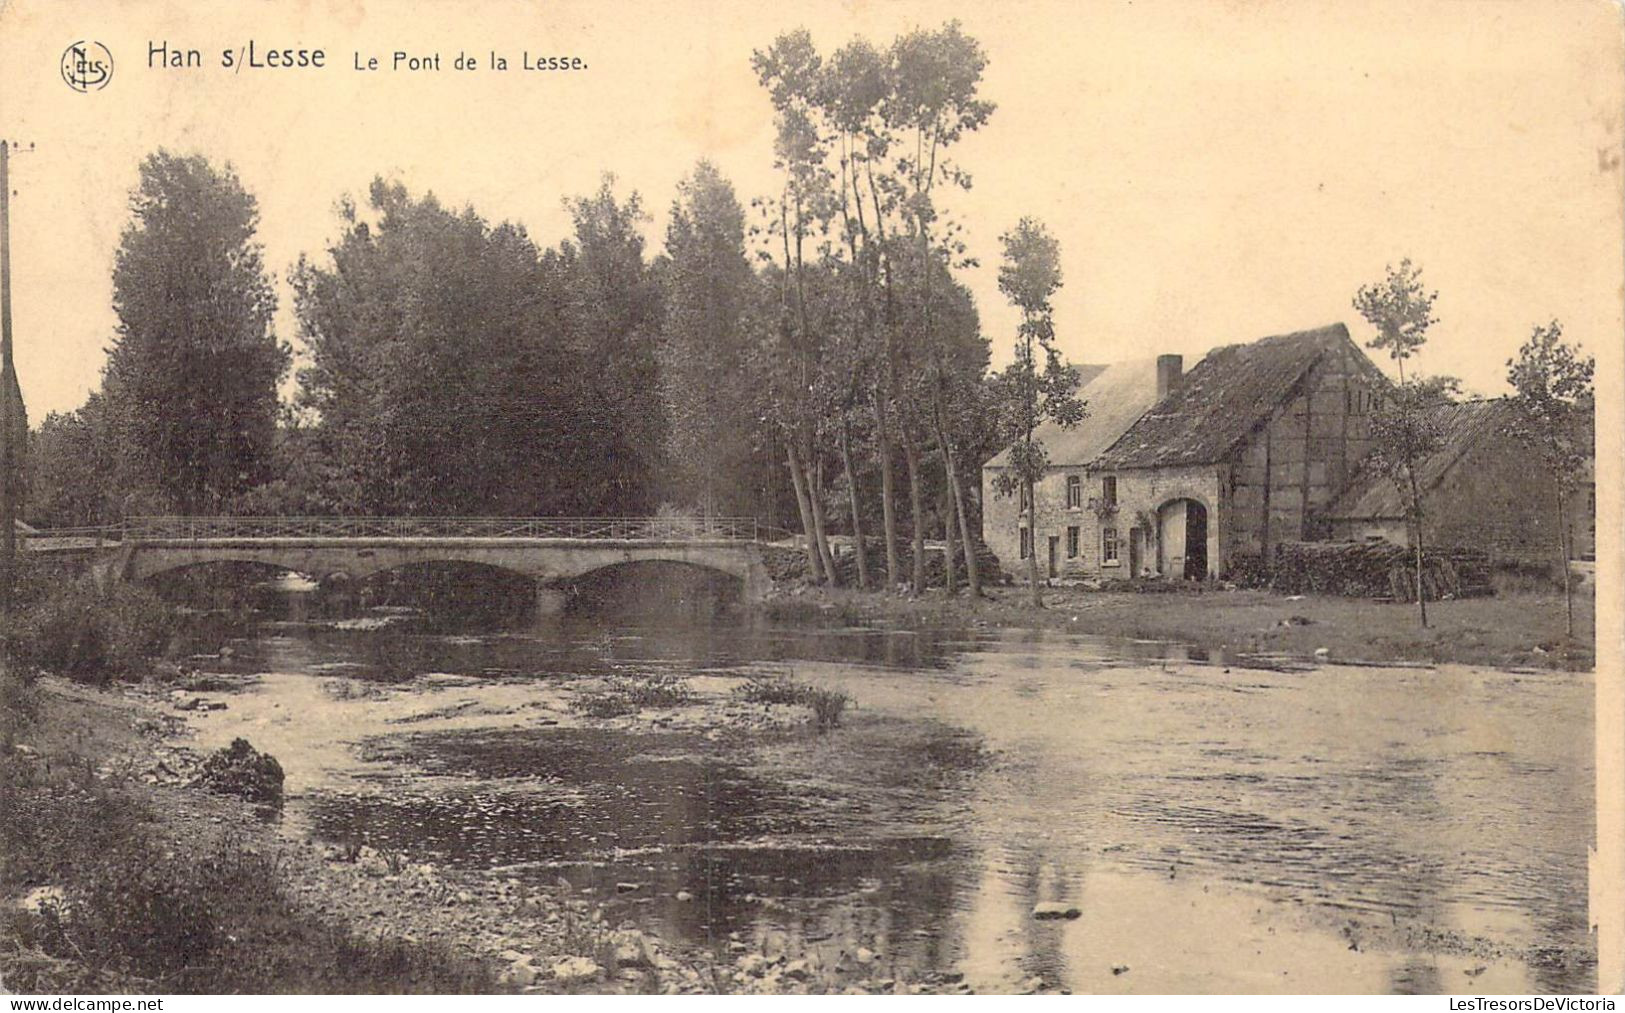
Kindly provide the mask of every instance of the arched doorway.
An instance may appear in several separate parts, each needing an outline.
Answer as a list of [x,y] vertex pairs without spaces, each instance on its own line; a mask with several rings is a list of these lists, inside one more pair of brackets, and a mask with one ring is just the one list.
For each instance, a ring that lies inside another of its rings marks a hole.
[[1159,572],[1171,579],[1204,580],[1208,574],[1208,517],[1205,505],[1194,499],[1183,498],[1167,501],[1158,510],[1157,564]]

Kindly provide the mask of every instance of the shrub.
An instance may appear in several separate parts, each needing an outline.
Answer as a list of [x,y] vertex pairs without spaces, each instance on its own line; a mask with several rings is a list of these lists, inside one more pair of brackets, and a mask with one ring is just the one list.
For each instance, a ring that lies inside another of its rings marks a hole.
[[82,682],[104,684],[116,675],[127,673],[161,653],[168,642],[174,617],[173,610],[153,593],[131,584],[117,583],[108,592],[100,592],[88,578],[60,584],[23,609],[6,636],[7,655],[19,665],[43,669]]
[[256,751],[247,740],[239,737],[226,747],[208,756],[202,764],[194,783],[212,792],[234,795],[256,803],[280,807],[283,799],[284,772],[274,756]]
[[597,691],[577,693],[571,702],[572,709],[588,717],[607,719],[637,713],[638,707],[620,693]]
[[797,705],[803,703],[809,687],[795,682],[784,676],[751,675],[745,684],[737,688],[736,692],[749,703]]
[[799,705],[812,707],[819,730],[827,730],[837,726],[850,699],[847,694],[796,682],[785,676],[777,675],[753,675],[735,691],[747,702],[766,704]]
[[1224,579],[1242,588],[1254,589],[1270,587],[1271,575],[1266,561],[1260,553],[1243,552],[1234,554],[1225,564]]
[[685,679],[667,674],[651,674],[638,677],[614,677],[609,680],[612,691],[621,693],[634,705],[640,707],[669,707],[680,706],[690,701],[693,695]]
[[612,718],[634,713],[645,707],[672,707],[684,705],[694,697],[685,679],[667,674],[649,674],[640,676],[614,676],[606,680],[604,689],[578,693],[572,702],[572,708],[589,717]]
[[24,729],[33,722],[38,710],[38,696],[32,684],[33,680],[27,670],[13,664],[0,664],[0,752],[9,752]]
[[818,726],[822,730],[828,730],[838,725],[849,699],[847,695],[838,691],[811,688],[807,694],[807,701],[813,709]]

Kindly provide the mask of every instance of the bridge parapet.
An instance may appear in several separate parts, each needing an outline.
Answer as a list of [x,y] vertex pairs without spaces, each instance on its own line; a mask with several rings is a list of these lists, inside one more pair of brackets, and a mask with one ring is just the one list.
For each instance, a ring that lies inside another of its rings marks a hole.
[[125,537],[137,541],[178,541],[232,539],[472,538],[489,539],[555,539],[654,542],[717,541],[757,541],[758,533],[755,518],[716,517],[706,518],[656,517],[581,518],[564,517],[196,517],[132,517],[121,527]]
[[44,532],[30,536],[30,549],[76,553],[88,557],[99,585],[118,579],[140,580],[173,569],[196,564],[230,562],[265,564],[326,579],[342,574],[353,580],[402,566],[439,562],[472,563],[506,569],[536,579],[540,587],[610,566],[644,562],[684,563],[724,572],[743,581],[746,600],[758,600],[772,582],[764,566],[762,533],[753,518],[726,518],[274,517],[137,517],[115,528]]

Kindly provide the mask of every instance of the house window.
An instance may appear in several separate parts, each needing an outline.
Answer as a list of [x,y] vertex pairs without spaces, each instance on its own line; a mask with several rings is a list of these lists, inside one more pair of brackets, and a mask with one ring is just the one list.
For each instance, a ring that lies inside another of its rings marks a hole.
[[1068,558],[1075,558],[1079,555],[1080,529],[1078,526],[1069,526],[1067,529],[1067,554]]
[[1031,496],[1031,491],[1025,482],[1019,488],[1019,509],[1023,512],[1029,511],[1032,505]]
[[1108,508],[1115,508],[1117,504],[1117,481],[1116,476],[1102,476],[1101,497],[1102,506]]
[[1119,545],[1116,527],[1107,527],[1102,530],[1102,564],[1114,564],[1119,562]]
[[1020,558],[1025,560],[1032,555],[1032,533],[1030,528],[1023,526],[1020,530],[1020,548],[1019,552]]
[[1079,509],[1082,505],[1081,475],[1067,475],[1066,482],[1066,505],[1068,509]]

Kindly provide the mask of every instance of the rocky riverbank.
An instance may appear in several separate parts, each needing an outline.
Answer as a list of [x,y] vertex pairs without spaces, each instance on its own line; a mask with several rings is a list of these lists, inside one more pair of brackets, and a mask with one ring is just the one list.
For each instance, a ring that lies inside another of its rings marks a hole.
[[[881,959],[873,939],[858,937],[817,948],[802,948],[781,932],[746,941],[736,932],[713,951],[672,944],[636,920],[608,915],[609,899],[561,878],[553,884],[409,860],[406,855],[359,844],[327,844],[289,826],[262,797],[240,798],[207,788],[211,741],[253,727],[260,718],[243,689],[255,681],[214,678],[183,689],[154,684],[98,692],[49,678],[39,682],[42,709],[51,716],[28,732],[6,759],[18,764],[83,764],[100,785],[148,813],[167,860],[205,865],[224,849],[262,861],[276,873],[276,888],[303,915],[356,936],[393,945],[418,946],[481,970],[471,979],[497,991],[667,993],[758,992],[918,993],[970,991],[955,974],[901,979]],[[598,719],[580,716],[565,697],[586,700],[617,688],[597,681],[529,701],[528,713],[547,710],[574,724],[720,729],[783,727],[815,719],[795,704],[748,702],[736,689],[741,680],[718,680],[732,685],[704,687],[676,705]],[[69,882],[10,884],[13,924],[41,916],[43,904],[74,897],[80,884]],[[456,715],[467,710],[444,698],[451,680],[441,679],[434,690],[393,690],[415,701],[418,715]],[[143,982],[95,968],[103,984],[139,989]],[[53,974],[63,984],[85,980],[85,969],[59,966]],[[651,889],[645,882],[616,883],[618,899]],[[291,766],[288,780],[296,784],[310,775]],[[327,688],[335,696],[347,693],[341,683]]]

